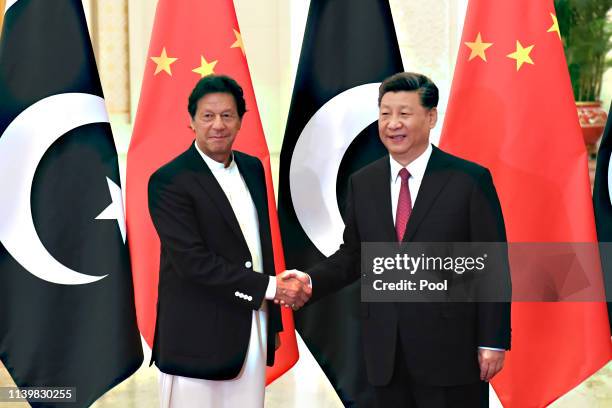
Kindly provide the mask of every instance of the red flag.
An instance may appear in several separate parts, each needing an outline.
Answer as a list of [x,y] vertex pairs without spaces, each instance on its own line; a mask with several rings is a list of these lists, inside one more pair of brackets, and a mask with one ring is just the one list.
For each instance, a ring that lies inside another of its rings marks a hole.
[[[469,4],[441,141],[442,147],[452,153],[484,165],[491,170],[502,205],[509,242],[596,242],[596,237],[587,164],[587,156],[580,130],[552,0],[541,1],[521,0],[509,1],[471,0]],[[494,382],[495,389],[505,407],[544,407],[577,385],[609,361],[612,353],[605,303],[514,303],[512,311],[512,350],[508,354],[505,367]]]
[[[132,262],[138,323],[141,332],[148,344],[152,344],[155,325],[160,244],[149,215],[147,204],[147,185],[150,175],[158,168],[186,149],[194,137],[189,128],[188,97],[195,83],[203,76],[213,73],[230,75],[242,86],[248,111],[244,117],[241,129],[234,145],[235,149],[258,157],[264,165],[266,178],[275,265],[277,273],[285,269],[272,182],[269,155],[258,111],[240,32],[231,0],[208,2],[193,0],[176,1],[159,0],[147,60],[141,94],[132,137],[128,153],[126,189],[127,224]],[[291,312],[284,307],[282,313],[284,331],[281,335],[282,346],[278,351],[275,365],[267,371],[268,384],[286,371],[297,361],[298,354]]]

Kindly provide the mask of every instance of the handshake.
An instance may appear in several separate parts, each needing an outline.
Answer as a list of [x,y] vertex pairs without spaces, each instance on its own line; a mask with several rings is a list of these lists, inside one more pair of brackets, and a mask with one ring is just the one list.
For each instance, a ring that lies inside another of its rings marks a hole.
[[312,293],[312,287],[309,275],[303,272],[296,270],[287,270],[276,276],[276,293],[274,299],[274,303],[282,305],[286,307],[290,307],[295,311],[299,310],[310,298]]

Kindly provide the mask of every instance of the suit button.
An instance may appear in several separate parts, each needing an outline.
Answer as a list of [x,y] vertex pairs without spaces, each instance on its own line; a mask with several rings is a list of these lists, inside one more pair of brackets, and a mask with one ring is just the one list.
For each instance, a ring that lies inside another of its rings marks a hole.
[[246,261],[248,262],[244,262],[246,263],[244,264],[246,268],[251,268],[252,266],[252,262],[250,261]]

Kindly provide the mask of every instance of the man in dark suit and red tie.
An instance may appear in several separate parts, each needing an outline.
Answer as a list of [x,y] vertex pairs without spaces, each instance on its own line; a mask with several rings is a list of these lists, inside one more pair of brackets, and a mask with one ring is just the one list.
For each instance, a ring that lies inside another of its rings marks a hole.
[[[293,270],[284,273],[285,278],[293,277],[312,284],[312,300],[316,300],[360,278],[361,242],[506,242],[506,237],[502,212],[490,173],[486,168],[443,152],[429,142],[429,135],[437,120],[438,89],[432,81],[424,75],[413,73],[397,73],[382,82],[379,93],[379,137],[390,154],[354,173],[349,182],[343,243],[337,252],[305,273]],[[368,380],[375,387],[377,404],[381,407],[455,408],[480,406],[485,384],[503,368],[505,351],[510,348],[510,304],[501,302],[425,303],[406,302],[361,303],[362,331]],[[506,268],[501,278],[509,282],[509,272]]]

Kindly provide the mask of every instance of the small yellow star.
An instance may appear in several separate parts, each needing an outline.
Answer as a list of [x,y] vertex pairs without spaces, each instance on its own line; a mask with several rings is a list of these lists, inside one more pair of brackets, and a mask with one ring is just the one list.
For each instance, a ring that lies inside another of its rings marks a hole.
[[531,45],[525,48],[521,44],[517,39],[516,44],[516,51],[506,56],[510,58],[516,60],[516,66],[517,72],[524,63],[534,64],[534,63],[529,55],[535,45]]
[[154,75],[157,75],[159,72],[164,71],[169,75],[172,76],[171,68],[171,64],[175,62],[178,58],[167,57],[166,47],[163,47],[160,57],[150,57],[157,66]]
[[493,45],[493,43],[488,43],[482,42],[481,33],[479,32],[474,42],[465,42],[465,45],[471,49],[471,52],[469,57],[469,61],[470,61],[477,56],[486,62],[486,57],[485,50]]
[[244,46],[241,35],[241,33],[234,29],[233,30],[236,40],[231,46],[231,48],[240,48],[243,54],[244,55],[245,55],[245,51]]
[[552,13],[550,13],[553,23],[551,27],[546,31],[549,32],[555,32],[558,34],[559,38],[560,39],[561,39],[559,26],[558,23],[557,16]]
[[214,73],[214,68],[218,61],[219,60],[211,61],[209,64],[203,56],[201,56],[201,62],[200,66],[192,70],[194,72],[200,74],[202,78],[203,77]]

